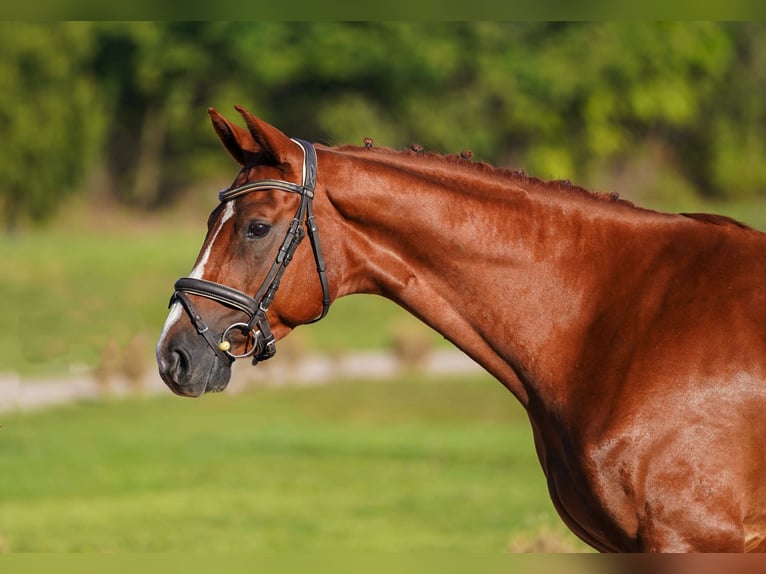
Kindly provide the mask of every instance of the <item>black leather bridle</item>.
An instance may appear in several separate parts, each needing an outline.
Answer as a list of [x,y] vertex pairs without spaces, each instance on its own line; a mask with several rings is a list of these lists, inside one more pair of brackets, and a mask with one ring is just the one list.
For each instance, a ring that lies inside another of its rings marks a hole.
[[[321,314],[310,322],[316,322],[326,316],[331,302],[329,286],[320,242],[312,205],[316,184],[317,159],[314,147],[308,142],[298,139],[292,139],[302,149],[304,154],[302,184],[298,184],[276,179],[259,180],[221,191],[218,198],[222,202],[228,202],[248,193],[275,189],[300,195],[299,205],[273,263],[256,294],[252,297],[243,292],[219,283],[191,277],[178,278],[174,286],[175,290],[169,305],[178,302],[183,306],[196,330],[203,337],[219,359],[230,365],[235,359],[252,356],[254,364],[272,357],[276,351],[276,341],[270,329],[267,312],[279,287],[280,281],[298,246],[307,233],[303,228],[304,220],[310,240],[323,293],[322,309]],[[247,321],[233,323],[217,336],[212,335],[207,324],[190,300],[189,295],[202,296],[248,315]],[[231,344],[228,338],[231,331],[238,331],[246,335],[245,352],[237,355],[230,352]]]

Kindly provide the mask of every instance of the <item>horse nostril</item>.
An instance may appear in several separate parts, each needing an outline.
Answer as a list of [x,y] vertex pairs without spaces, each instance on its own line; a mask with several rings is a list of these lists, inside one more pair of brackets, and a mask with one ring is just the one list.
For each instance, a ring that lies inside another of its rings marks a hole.
[[171,348],[169,352],[159,363],[161,377],[167,382],[179,384],[185,379],[189,372],[191,367],[190,357],[186,351],[180,348]]
[[191,367],[191,363],[189,355],[182,348],[177,348],[172,351],[172,357],[171,372],[175,374],[175,378],[178,382],[183,374],[188,373]]

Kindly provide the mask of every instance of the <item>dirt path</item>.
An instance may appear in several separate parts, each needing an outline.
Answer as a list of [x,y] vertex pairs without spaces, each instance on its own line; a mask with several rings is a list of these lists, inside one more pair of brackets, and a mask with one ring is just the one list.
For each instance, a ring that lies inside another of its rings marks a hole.
[[[238,393],[252,385],[310,385],[325,384],[342,379],[356,378],[373,379],[391,379],[409,368],[392,353],[378,352],[365,352],[336,357],[324,355],[311,355],[297,361],[278,355],[273,359],[254,368],[246,361],[235,364],[227,392]],[[137,392],[148,394],[171,393],[153,369],[140,382],[131,384],[124,376],[114,376],[105,384],[101,384],[88,372],[61,378],[32,380],[23,379],[14,374],[0,374],[0,412],[33,410],[67,403],[79,400],[95,400],[105,396],[114,397],[128,396]],[[450,376],[482,371],[481,367],[459,351],[453,350],[433,351],[415,367],[420,371],[433,376]]]

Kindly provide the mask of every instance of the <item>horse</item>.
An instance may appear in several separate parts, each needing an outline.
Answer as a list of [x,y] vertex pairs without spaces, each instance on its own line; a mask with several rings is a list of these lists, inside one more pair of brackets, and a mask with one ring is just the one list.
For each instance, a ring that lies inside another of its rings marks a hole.
[[156,353],[160,376],[175,394],[193,397],[226,388],[233,360],[249,356],[254,364],[274,355],[276,343],[297,327],[323,318],[334,299],[359,292],[387,297],[444,336],[496,378],[525,408],[552,502],[564,523],[582,540],[601,552],[736,552],[766,549],[766,235],[727,217],[708,214],[670,214],[642,208],[611,194],[595,193],[565,181],[547,181],[471,159],[469,154],[441,155],[418,148],[394,150],[365,141],[363,146],[326,146],[292,138],[237,105],[245,128],[208,109],[217,137],[241,169],[209,217],[207,235],[189,276],[178,280]]

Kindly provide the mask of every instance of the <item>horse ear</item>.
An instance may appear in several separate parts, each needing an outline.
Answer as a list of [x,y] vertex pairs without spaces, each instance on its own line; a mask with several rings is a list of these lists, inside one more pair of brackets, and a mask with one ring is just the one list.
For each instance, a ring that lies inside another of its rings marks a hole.
[[290,163],[290,154],[296,154],[297,148],[293,141],[281,131],[267,123],[257,118],[244,108],[239,106],[234,107],[238,111],[245,121],[251,136],[260,146],[261,150],[271,157],[275,163]]
[[248,130],[232,124],[211,106],[208,110],[213,126],[221,142],[233,158],[240,164],[244,166],[247,161],[247,157],[249,153],[253,153],[258,151],[258,147]]

